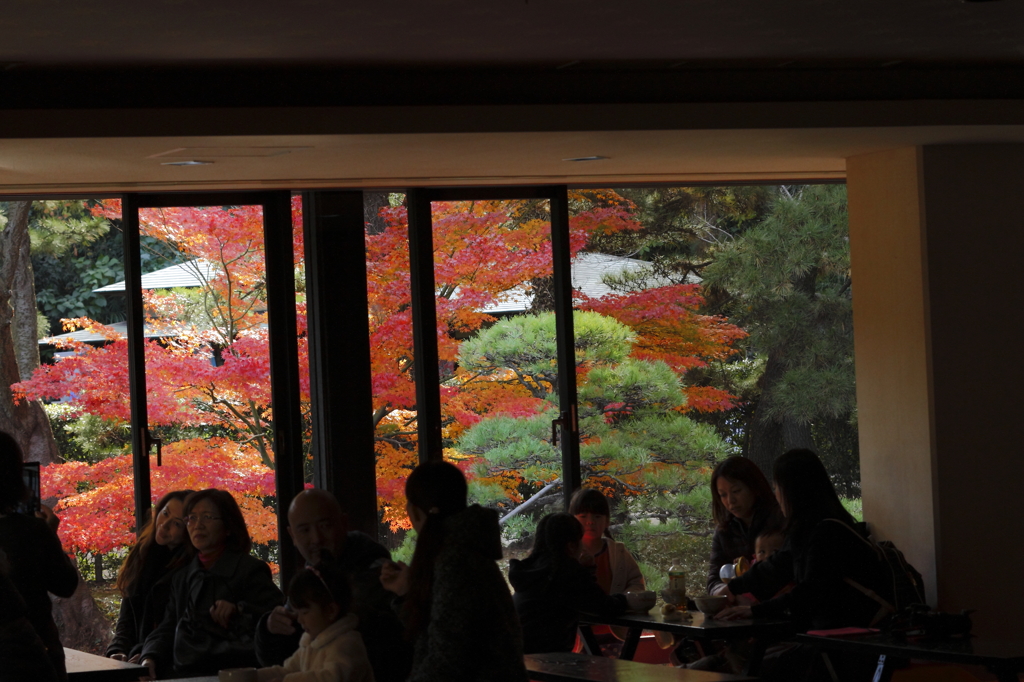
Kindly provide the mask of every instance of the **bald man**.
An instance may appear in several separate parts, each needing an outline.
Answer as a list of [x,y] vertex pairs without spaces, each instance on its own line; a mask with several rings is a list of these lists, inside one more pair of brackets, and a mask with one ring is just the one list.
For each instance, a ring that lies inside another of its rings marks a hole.
[[[353,610],[359,618],[359,626],[377,682],[399,682],[407,679],[412,664],[412,647],[403,635],[403,628],[391,607],[391,595],[384,590],[379,581],[380,566],[391,558],[388,550],[363,533],[349,530],[348,519],[337,500],[329,491],[308,488],[295,497],[288,511],[288,532],[307,566],[315,566],[325,562],[349,575],[353,591]],[[279,665],[297,650],[302,632],[295,619],[295,614],[286,607],[278,607],[263,616],[258,625],[255,639],[257,657],[262,666]]]

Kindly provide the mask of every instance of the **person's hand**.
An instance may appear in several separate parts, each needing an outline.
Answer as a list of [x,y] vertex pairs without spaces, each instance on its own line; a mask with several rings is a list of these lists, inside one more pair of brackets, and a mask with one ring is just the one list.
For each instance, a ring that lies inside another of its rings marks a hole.
[[295,623],[295,613],[285,606],[277,606],[270,614],[267,620],[267,630],[271,633],[278,635],[291,635],[296,632]]
[[719,620],[726,620],[749,619],[752,617],[751,608],[749,605],[736,605],[724,609],[714,616],[714,619]]
[[114,653],[109,655],[110,659],[124,662],[128,659],[125,654],[121,653]]
[[147,667],[148,671],[148,676],[143,676],[139,679],[148,681],[157,679],[156,668],[156,661],[151,658],[146,658],[141,661],[141,664]]
[[141,653],[137,653],[130,658],[128,660],[129,663],[138,664],[141,657]]
[[751,595],[747,594],[736,595],[736,601],[737,605],[741,605],[750,606],[757,602]]
[[725,583],[720,583],[711,590],[710,596],[716,596],[725,595],[725,592],[729,589]]
[[387,590],[399,596],[403,596],[408,593],[410,588],[409,584],[410,570],[409,566],[402,562],[394,562],[393,561],[384,564],[381,568],[380,579],[382,586]]
[[237,611],[237,607],[233,604],[225,600],[217,600],[210,609],[210,615],[215,622],[222,627],[227,628],[229,624],[230,620]]
[[36,517],[44,519],[53,532],[56,533],[58,529],[60,522],[59,518],[56,515],[51,508],[45,505],[40,505],[40,510],[36,513]]

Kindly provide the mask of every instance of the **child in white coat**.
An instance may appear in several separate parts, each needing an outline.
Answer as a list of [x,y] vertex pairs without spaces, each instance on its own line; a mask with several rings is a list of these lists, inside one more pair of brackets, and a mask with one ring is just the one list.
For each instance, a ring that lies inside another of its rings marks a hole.
[[351,590],[343,576],[334,576],[325,570],[306,568],[295,576],[289,585],[288,602],[304,631],[298,651],[285,661],[283,665],[258,669],[258,682],[375,682],[361,634],[356,630],[358,624],[358,617],[349,611],[352,599]]

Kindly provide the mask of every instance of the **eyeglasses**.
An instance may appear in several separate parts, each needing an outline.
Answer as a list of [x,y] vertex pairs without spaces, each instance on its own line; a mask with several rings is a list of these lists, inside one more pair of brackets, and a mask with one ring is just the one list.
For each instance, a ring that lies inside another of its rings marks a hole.
[[188,526],[195,526],[200,520],[205,524],[221,520],[221,517],[215,516],[208,514],[197,515],[195,514],[191,514],[185,517],[185,521]]

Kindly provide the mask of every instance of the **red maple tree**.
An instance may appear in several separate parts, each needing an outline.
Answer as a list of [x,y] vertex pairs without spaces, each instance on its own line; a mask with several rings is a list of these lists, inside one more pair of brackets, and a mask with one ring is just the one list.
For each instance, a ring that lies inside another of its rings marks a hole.
[[[211,275],[203,279],[199,301],[180,292],[146,292],[148,321],[168,334],[145,345],[150,426],[197,425],[220,428],[221,437],[191,437],[167,447],[168,464],[154,468],[153,498],[175,487],[226,487],[236,494],[251,524],[266,531],[257,536],[268,541],[276,535],[266,501],[273,492],[265,486],[273,466],[268,347],[266,334],[262,218],[259,206],[145,209],[139,213],[142,232],[176,246],[183,256],[212,264]],[[436,203],[434,217],[439,359],[453,368],[460,339],[495,319],[482,310],[532,280],[551,276],[551,246],[545,205],[528,201]],[[406,210],[397,207],[384,210],[389,223],[383,233],[367,236],[368,283],[379,494],[385,520],[402,525],[403,479],[416,460],[415,407]],[[90,466],[76,461],[50,466],[43,472],[44,496],[61,498],[58,508],[67,512],[63,533],[69,545],[81,551],[103,551],[132,542],[129,454]],[[126,341],[110,329],[88,319],[66,321],[67,328],[87,328],[105,334],[110,342],[98,347],[72,341],[63,344],[76,354],[39,370],[31,379],[14,387],[19,396],[47,399],[65,398],[80,411],[125,424],[129,419]],[[527,409],[522,393],[492,384],[468,382],[451,374],[442,387],[446,433],[450,438],[492,409],[514,410],[518,400]],[[610,191],[573,192],[572,199],[578,209],[571,221],[573,254],[582,248],[595,230],[637,229],[626,202]],[[298,304],[301,400],[308,405],[309,390],[304,301],[300,291]],[[302,236],[299,198],[293,201],[294,249],[297,273],[301,273]],[[97,211],[108,218],[120,218],[119,201],[107,201]]]

